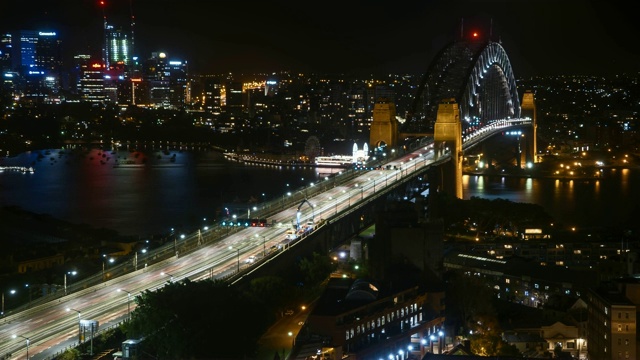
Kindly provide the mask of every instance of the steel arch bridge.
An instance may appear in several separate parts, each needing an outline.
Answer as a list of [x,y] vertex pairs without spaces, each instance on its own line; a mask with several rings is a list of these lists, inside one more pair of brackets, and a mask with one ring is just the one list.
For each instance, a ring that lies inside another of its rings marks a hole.
[[395,105],[386,99],[378,99],[374,111],[370,134],[370,148],[380,151],[386,147],[396,147],[402,141],[406,142],[418,138],[417,144],[427,137],[433,137],[434,145],[445,151],[450,151],[452,156],[450,176],[451,190],[456,196],[461,197],[462,158],[463,141],[466,149],[478,143],[480,135],[490,134],[499,128],[531,124],[533,131],[532,141],[528,144],[529,149],[528,154],[535,154],[536,111],[532,92],[526,92],[521,102],[511,64],[506,52],[500,43],[475,39],[454,41],[445,46],[435,57],[421,81],[404,123],[400,123],[396,120]]
[[444,99],[454,99],[459,106],[463,136],[496,120],[516,118],[520,117],[520,102],[511,64],[504,48],[498,42],[486,41],[463,40],[453,42],[444,47],[435,57],[420,83],[406,122],[402,127],[400,133],[427,133],[433,131],[440,102]]

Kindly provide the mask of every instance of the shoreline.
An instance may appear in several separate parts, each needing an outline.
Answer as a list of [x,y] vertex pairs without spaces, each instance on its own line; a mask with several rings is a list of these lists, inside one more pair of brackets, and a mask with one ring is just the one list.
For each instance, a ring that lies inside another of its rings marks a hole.
[[[519,172],[506,172],[502,173],[493,171],[467,171],[463,170],[463,175],[475,176],[498,177],[511,177],[526,178],[545,179],[568,180],[599,180],[607,178],[605,174],[594,176],[596,175],[589,175],[579,174],[575,175],[555,174],[548,172],[543,173],[539,172],[525,173],[526,169]],[[596,168],[603,170],[639,170],[640,166],[626,166],[612,165],[610,166],[603,166]]]

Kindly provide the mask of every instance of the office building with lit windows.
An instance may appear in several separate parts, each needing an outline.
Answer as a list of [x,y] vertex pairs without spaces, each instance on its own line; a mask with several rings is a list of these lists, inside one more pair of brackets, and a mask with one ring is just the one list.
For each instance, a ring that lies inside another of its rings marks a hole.
[[143,81],[147,82],[148,86],[148,105],[155,108],[166,108],[179,109],[184,107],[186,101],[188,68],[186,61],[174,60],[169,60],[166,54],[161,52],[154,52],[150,58],[145,62],[143,73]]
[[100,61],[93,59],[87,59],[82,63],[80,65],[80,77],[78,85],[78,88],[82,101],[93,103],[104,103],[107,99],[107,95],[105,91],[105,81],[104,76],[105,65]]
[[589,359],[610,360],[624,360],[637,359],[637,306],[640,302],[640,283],[637,278],[631,277],[607,282],[589,292],[587,297],[588,309],[588,323],[587,336]]
[[354,279],[348,278],[331,278],[324,292],[315,304],[295,341],[297,353],[295,358],[322,353],[326,358],[339,359],[347,357],[351,359],[375,359],[399,356],[419,358],[428,353],[441,353],[445,351],[444,316],[444,288],[436,288],[428,289],[415,283],[389,281],[379,284],[362,279]]
[[105,54],[107,61],[107,65],[111,67],[119,63],[129,66],[131,62],[130,41],[129,34],[121,29],[116,29],[111,25],[107,25],[105,30],[106,34],[106,39]]
[[215,115],[219,115],[221,112],[221,99],[222,85],[219,78],[210,76],[203,78],[203,93],[204,91],[203,99],[203,103],[205,111],[211,114]]

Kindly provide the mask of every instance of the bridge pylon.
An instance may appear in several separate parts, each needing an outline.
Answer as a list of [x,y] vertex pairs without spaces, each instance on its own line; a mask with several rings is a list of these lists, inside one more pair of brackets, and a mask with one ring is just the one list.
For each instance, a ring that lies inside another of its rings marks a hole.
[[374,105],[373,114],[373,120],[370,129],[370,138],[369,142],[370,148],[376,148],[384,144],[388,148],[394,148],[398,142],[398,122],[396,118],[396,108],[394,102],[385,98],[379,98]]
[[463,162],[462,141],[462,125],[460,121],[460,110],[458,104],[455,99],[444,99],[439,103],[434,130],[434,148],[436,157],[440,156],[448,148],[451,154],[451,160],[441,166],[441,183],[444,191],[460,199],[463,199],[462,182],[462,166]]
[[527,141],[527,147],[526,152],[529,157],[525,161],[534,163],[538,162],[537,151],[537,114],[533,91],[528,90],[523,94],[523,98],[521,104],[521,117],[523,118],[527,117],[532,119],[532,134],[531,139]]

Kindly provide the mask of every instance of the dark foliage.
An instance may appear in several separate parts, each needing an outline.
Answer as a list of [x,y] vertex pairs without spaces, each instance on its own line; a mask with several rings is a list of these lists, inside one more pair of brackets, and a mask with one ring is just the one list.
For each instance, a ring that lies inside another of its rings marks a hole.
[[266,329],[271,320],[266,310],[260,302],[253,301],[247,296],[224,282],[208,280],[193,282],[187,280],[179,283],[168,283],[162,288],[155,291],[147,291],[135,298],[138,306],[134,312],[127,334],[130,338],[143,338],[147,348],[152,349],[158,359],[189,359],[222,358],[226,359],[243,358],[254,353],[260,336]]

